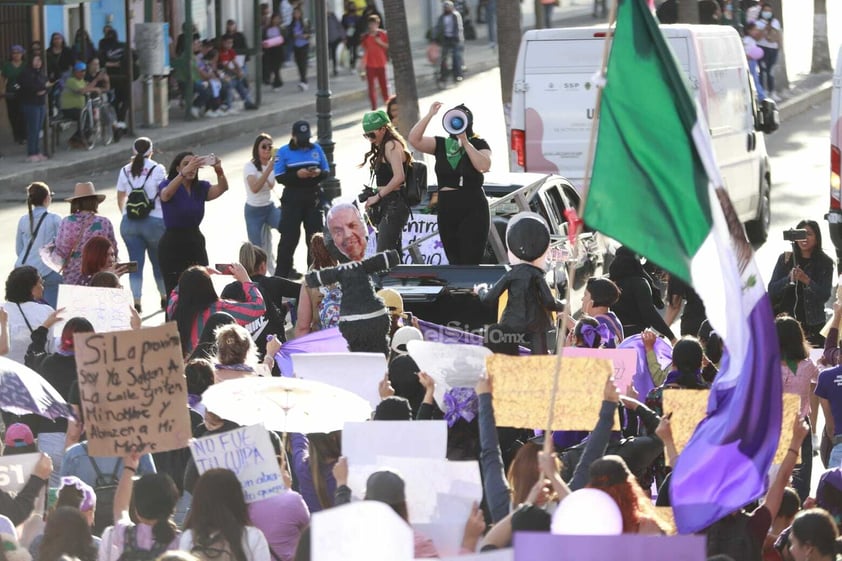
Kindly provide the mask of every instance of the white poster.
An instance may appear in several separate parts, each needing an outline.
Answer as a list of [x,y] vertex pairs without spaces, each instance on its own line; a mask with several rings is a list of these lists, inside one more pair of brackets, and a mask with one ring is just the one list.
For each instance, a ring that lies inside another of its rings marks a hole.
[[359,501],[314,513],[311,522],[311,561],[411,561],[414,557],[414,543],[412,528],[395,513],[391,507],[383,503],[375,501]]
[[366,422],[345,422],[342,434],[342,453],[348,458],[349,466],[371,464],[375,463],[378,456],[390,456],[441,459],[446,458],[447,434],[446,421],[370,421]]
[[35,453],[4,456],[0,457],[0,489],[8,493],[15,494],[21,490],[27,482],[34,468],[40,457],[40,453]]
[[61,315],[62,319],[53,326],[53,336],[59,337],[67,320],[73,317],[83,317],[92,323],[95,332],[102,333],[131,330],[131,310],[133,303],[131,292],[125,289],[81,286],[61,284],[58,288],[57,309],[66,309]]
[[285,488],[276,456],[268,433],[262,425],[253,425],[225,432],[191,440],[190,447],[199,475],[212,468],[224,468],[233,471],[242,485],[246,503],[252,503],[282,493]]
[[418,240],[434,233],[432,237],[418,244],[417,249],[421,259],[417,264],[444,265],[448,264],[442,243],[438,234],[437,215],[425,214],[418,212],[413,212],[404,228],[402,235],[403,263],[409,264],[417,262],[411,257],[409,246]]
[[369,401],[373,411],[380,402],[378,384],[386,374],[388,367],[385,357],[382,353],[302,353],[291,355],[294,376],[301,379],[322,382],[351,392]]

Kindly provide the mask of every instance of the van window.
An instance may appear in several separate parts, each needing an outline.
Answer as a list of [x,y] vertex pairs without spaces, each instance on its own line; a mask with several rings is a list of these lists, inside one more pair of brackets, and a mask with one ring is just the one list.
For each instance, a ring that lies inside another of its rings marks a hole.
[[745,56],[741,42],[713,36],[698,38],[699,52],[705,78],[705,94],[702,98],[706,104],[705,110],[710,130],[713,135],[744,130],[746,123],[741,119],[734,119],[738,115],[744,116],[750,115],[751,93],[746,78],[744,61]]

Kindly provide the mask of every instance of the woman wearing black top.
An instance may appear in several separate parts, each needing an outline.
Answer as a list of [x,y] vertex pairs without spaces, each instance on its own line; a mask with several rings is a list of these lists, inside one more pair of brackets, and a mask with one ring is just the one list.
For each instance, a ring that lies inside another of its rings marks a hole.
[[42,70],[43,65],[41,56],[33,55],[20,75],[18,81],[20,88],[18,96],[24,115],[26,126],[28,162],[39,162],[48,158],[41,154],[39,148],[39,133],[43,126],[46,111],[45,106],[45,99],[48,84],[47,77]]
[[626,337],[640,333],[647,328],[652,328],[672,341],[676,340],[675,336],[658,311],[664,304],[661,298],[660,292],[634,252],[622,245],[616,252],[614,259],[609,268],[609,277],[620,289],[620,299],[611,307],[622,323],[624,332]]
[[481,262],[486,248],[490,221],[488,205],[483,188],[484,174],[491,167],[491,151],[488,143],[473,132],[473,115],[466,106],[460,105],[455,108],[464,112],[468,121],[466,129],[460,135],[451,135],[447,138],[423,136],[430,121],[443,104],[434,101],[427,115],[411,129],[408,140],[418,150],[435,156],[435,170],[438,181],[438,225],[439,233],[449,263],[459,265],[476,265]]
[[393,127],[385,111],[379,110],[364,114],[362,123],[365,137],[369,140],[371,147],[364,157],[362,165],[369,164],[372,177],[377,182],[371,186],[377,188],[377,193],[365,200],[365,207],[371,218],[377,225],[377,252],[393,249],[400,253],[403,229],[409,217],[409,208],[401,193],[401,187],[405,181],[405,167],[411,158],[404,139]]

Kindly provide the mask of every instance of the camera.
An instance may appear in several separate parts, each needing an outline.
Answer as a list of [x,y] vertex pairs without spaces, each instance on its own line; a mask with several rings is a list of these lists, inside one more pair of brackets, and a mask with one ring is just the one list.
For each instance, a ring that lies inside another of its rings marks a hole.
[[371,197],[377,194],[379,192],[373,188],[368,186],[364,186],[363,189],[358,196],[358,200],[360,203],[364,203]]
[[792,228],[783,232],[783,239],[786,241],[799,241],[807,239],[807,229],[796,229]]

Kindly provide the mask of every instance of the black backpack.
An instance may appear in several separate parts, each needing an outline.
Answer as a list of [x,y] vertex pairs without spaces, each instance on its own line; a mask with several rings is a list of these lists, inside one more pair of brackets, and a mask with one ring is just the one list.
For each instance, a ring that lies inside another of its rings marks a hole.
[[[119,475],[122,464],[122,459],[118,459],[112,473],[108,475],[104,475],[100,470],[94,458],[88,455],[88,459],[96,475],[94,490],[97,500],[97,507],[95,511],[95,517],[93,531],[96,536],[101,536],[103,530],[114,523],[113,512],[113,508],[114,498],[119,481]],[[83,443],[86,453],[88,453],[87,445]]]
[[168,550],[169,544],[159,544],[153,541],[151,549],[147,550],[138,547],[136,535],[137,531],[137,526],[126,527],[123,551],[117,561],[153,561],[166,551]]
[[[126,203],[126,216],[130,219],[141,219],[146,218],[155,207],[155,201],[159,195],[157,194],[150,200],[145,190],[145,185],[149,177],[155,168],[150,168],[140,187],[133,187],[128,195]],[[124,172],[131,186],[131,178],[124,168]]]
[[406,166],[406,175],[405,182],[401,189],[402,194],[407,205],[411,207],[420,204],[423,199],[427,189],[427,167],[425,163],[417,160],[412,160],[411,164]]

